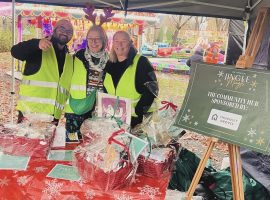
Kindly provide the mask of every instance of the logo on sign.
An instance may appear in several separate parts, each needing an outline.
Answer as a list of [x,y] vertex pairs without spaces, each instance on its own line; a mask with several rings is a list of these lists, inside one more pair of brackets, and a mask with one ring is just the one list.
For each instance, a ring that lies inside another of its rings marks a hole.
[[219,110],[215,109],[212,109],[210,113],[208,118],[207,123],[221,127],[236,131],[238,128],[240,124],[242,117],[241,115],[236,114]]

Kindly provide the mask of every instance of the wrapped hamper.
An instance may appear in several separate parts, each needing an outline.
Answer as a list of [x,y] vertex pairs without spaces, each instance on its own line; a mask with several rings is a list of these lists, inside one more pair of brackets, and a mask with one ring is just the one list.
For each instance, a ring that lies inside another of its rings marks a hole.
[[166,101],[161,101],[162,105],[159,110],[155,112],[151,115],[144,119],[142,124],[134,129],[133,133],[144,139],[148,141],[150,145],[148,147],[138,158],[138,168],[137,172],[150,177],[161,177],[167,175],[172,171],[175,159],[180,145],[175,139],[174,141],[175,132],[181,132],[178,130],[174,130],[173,135],[171,131],[170,133],[170,128],[172,125],[176,116],[176,110],[177,106],[170,102]]
[[109,191],[117,189],[120,189],[129,185],[134,177],[136,172],[137,166],[136,162],[131,162],[129,139],[125,137],[120,137],[125,133],[124,129],[120,129],[106,136],[100,137],[96,137],[95,142],[87,142],[77,147],[74,151],[74,164],[77,168],[79,173],[83,179],[87,182],[91,183],[95,188],[104,191]]
[[0,151],[4,152],[4,153],[13,155],[22,156],[45,157],[47,156],[49,150],[54,138],[56,126],[52,124],[47,121],[42,121],[42,118],[29,118],[29,120],[25,120],[21,123],[17,124],[8,124],[0,125]]
[[139,163],[137,172],[150,177],[160,177],[168,175],[172,170],[173,165],[173,161],[175,157],[175,152],[173,149],[169,148],[154,148],[150,154],[146,153],[141,154],[138,158],[138,163]]

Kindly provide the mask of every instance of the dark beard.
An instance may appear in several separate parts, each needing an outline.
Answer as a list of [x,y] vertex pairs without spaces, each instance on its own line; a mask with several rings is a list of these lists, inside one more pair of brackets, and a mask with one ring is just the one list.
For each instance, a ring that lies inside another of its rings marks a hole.
[[51,39],[53,43],[55,43],[61,45],[65,45],[69,42],[68,39],[68,38],[65,40],[61,40],[60,38],[53,36],[52,35],[52,39]]

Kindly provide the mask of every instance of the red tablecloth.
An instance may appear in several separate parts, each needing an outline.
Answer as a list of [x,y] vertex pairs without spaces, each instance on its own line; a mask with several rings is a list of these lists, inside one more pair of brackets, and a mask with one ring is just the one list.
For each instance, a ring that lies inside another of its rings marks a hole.
[[93,189],[89,183],[85,183],[82,181],[71,181],[46,177],[46,176],[56,164],[72,165],[72,162],[47,160],[44,158],[31,158],[28,167],[26,171],[0,170],[0,200],[73,200],[106,199],[133,200],[137,199],[140,200],[153,199],[157,200],[165,198],[166,189],[170,178],[169,176],[157,179],[150,178],[139,175],[136,175],[135,180],[129,187],[124,189],[105,193],[104,192]]

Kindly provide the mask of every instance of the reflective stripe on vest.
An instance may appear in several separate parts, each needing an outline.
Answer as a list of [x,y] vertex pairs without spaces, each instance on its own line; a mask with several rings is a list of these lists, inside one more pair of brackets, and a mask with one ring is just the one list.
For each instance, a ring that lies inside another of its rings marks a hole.
[[28,85],[38,86],[42,87],[46,87],[57,88],[58,84],[54,82],[41,81],[31,80],[22,80],[21,84]]
[[58,65],[55,53],[53,47],[46,51],[42,51],[42,62],[39,71],[32,75],[26,76],[24,74],[22,82],[20,86],[20,97],[18,102],[17,109],[23,112],[28,112],[45,113],[49,114],[54,115],[55,118],[59,119],[64,108],[65,103],[69,94],[70,85],[71,77],[73,73],[73,67],[72,56],[66,55],[62,74],[60,78],[59,77]]
[[[82,99],[86,97],[86,92],[87,76],[87,72],[84,65],[82,61],[75,57],[74,60],[74,72],[71,81],[70,94],[73,98],[78,99]],[[69,99],[66,104],[65,111],[67,113],[74,113],[72,109],[70,108],[69,103]]]
[[62,110],[64,109],[64,105],[59,103],[52,99],[48,99],[35,97],[24,96],[20,96],[19,99],[23,101],[33,102],[36,103],[49,104],[53,106],[55,106],[59,109]]
[[71,85],[71,92],[73,90],[86,91],[86,85]]
[[63,87],[60,86],[58,87],[57,83],[51,82],[40,81],[26,80],[22,80],[21,85],[29,85],[43,87],[57,88],[59,92],[65,95],[69,96],[69,91]]
[[138,93],[136,89],[135,83],[135,79],[137,68],[138,61],[141,55],[137,54],[133,60],[133,64],[129,66],[123,74],[118,83],[117,88],[114,88],[114,86],[111,75],[107,73],[106,74],[104,82],[104,86],[109,94],[113,95],[130,99],[132,104],[132,116],[137,116],[135,112],[135,108],[137,104],[141,97],[141,94]]

